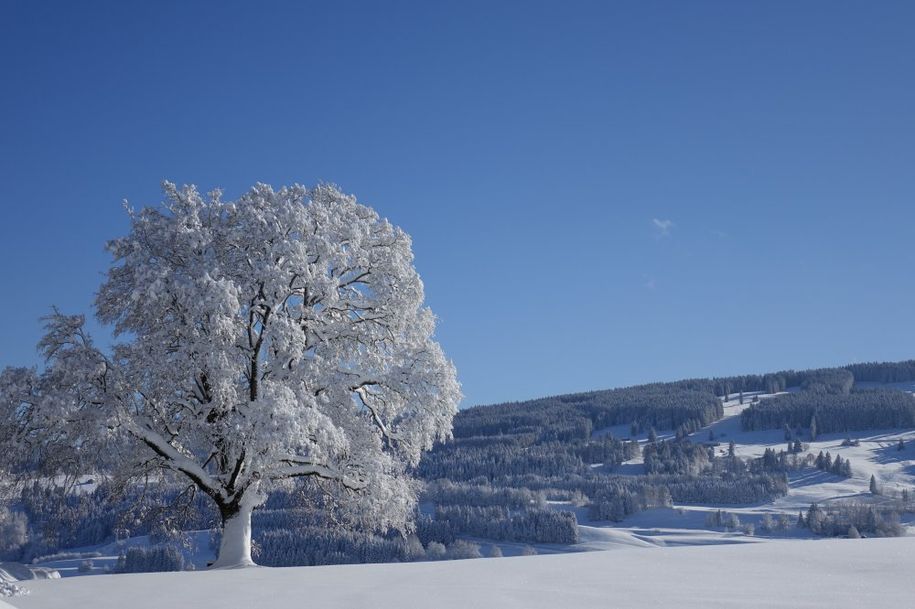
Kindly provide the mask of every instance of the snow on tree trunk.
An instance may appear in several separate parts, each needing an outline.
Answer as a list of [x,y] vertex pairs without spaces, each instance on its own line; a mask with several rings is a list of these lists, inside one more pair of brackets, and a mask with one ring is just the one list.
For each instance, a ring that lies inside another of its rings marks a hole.
[[212,568],[236,568],[256,565],[251,558],[251,519],[252,507],[240,509],[235,513],[224,518],[221,543],[217,560],[213,563]]
[[222,518],[222,536],[217,560],[212,564],[212,568],[236,568],[256,566],[251,556],[251,546],[252,528],[251,523],[253,511],[263,497],[254,492],[249,491],[236,503],[220,506],[220,510]]

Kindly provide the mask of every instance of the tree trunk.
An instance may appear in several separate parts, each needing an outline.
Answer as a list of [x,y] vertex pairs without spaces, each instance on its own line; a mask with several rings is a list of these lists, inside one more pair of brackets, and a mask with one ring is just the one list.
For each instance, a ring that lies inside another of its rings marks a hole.
[[256,566],[251,557],[251,517],[253,510],[257,503],[249,498],[246,493],[239,502],[226,505],[219,506],[222,519],[222,536],[218,556],[210,568],[236,568]]

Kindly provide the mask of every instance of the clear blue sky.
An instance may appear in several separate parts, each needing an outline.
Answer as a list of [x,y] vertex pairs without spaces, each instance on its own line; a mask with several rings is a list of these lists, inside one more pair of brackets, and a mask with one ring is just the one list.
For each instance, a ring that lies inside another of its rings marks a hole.
[[288,2],[45,2],[0,0],[0,269],[0,365],[37,363],[38,319],[55,303],[67,312],[87,312],[109,260],[102,244],[127,230],[122,198],[137,206],[158,203],[162,178],[238,194],[254,183],[335,182],[411,233],[429,304],[440,318],[438,337],[458,368],[469,405],[676,378],[915,357],[915,3],[911,2]]

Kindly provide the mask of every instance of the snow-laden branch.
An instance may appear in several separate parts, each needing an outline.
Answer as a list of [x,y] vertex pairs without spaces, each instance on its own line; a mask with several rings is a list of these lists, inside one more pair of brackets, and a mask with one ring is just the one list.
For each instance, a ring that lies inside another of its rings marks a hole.
[[202,490],[215,499],[227,499],[225,491],[199,464],[179,451],[158,434],[151,430],[138,425],[132,425],[128,427],[130,433],[138,438],[147,446],[163,459],[167,467],[188,477]]
[[288,467],[277,468],[271,476],[275,481],[289,478],[315,476],[327,480],[336,481],[349,490],[364,490],[367,485],[365,481],[348,475],[332,467],[299,459],[290,458]]

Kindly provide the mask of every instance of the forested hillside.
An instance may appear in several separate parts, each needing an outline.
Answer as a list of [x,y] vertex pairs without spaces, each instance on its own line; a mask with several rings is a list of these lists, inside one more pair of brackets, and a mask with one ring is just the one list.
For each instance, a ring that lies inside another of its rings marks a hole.
[[865,389],[841,395],[805,391],[782,395],[759,401],[742,412],[741,421],[745,430],[776,429],[785,427],[811,430],[814,437],[819,433],[834,433],[870,429],[915,427],[915,398],[912,394],[896,390]]
[[[855,381],[904,383],[915,380],[915,361],[881,364],[858,364],[839,368],[689,380],[549,397],[530,401],[475,407],[461,411],[454,420],[454,437],[426,454],[414,472],[425,485],[413,535],[364,528],[345,508],[324,495],[320,484],[302,483],[272,495],[266,505],[255,511],[252,524],[257,560],[275,566],[470,558],[480,555],[480,541],[567,546],[579,541],[579,529],[574,510],[597,521],[619,521],[642,510],[673,505],[742,505],[768,503],[788,492],[787,474],[807,468],[847,478],[853,470],[848,461],[805,455],[798,433],[827,433],[866,429],[915,427],[915,397],[893,388],[854,388]],[[115,480],[101,474],[89,483],[68,488],[33,484],[20,489],[16,498],[0,511],[0,529],[8,533],[0,545],[0,559],[28,561],[63,550],[148,535],[148,546],[124,550],[116,568],[123,571],[181,569],[184,563],[180,553],[165,548],[186,549],[189,542],[183,531],[213,529],[220,522],[211,505],[189,488]],[[740,420],[746,430],[787,428],[793,439],[787,450],[769,450],[760,458],[741,458],[704,429],[722,417],[724,398],[745,403]],[[216,548],[219,539],[214,532],[208,544]]]
[[[722,400],[736,397],[751,404],[742,414],[745,429],[809,428],[812,420],[820,432],[915,426],[915,400],[910,393],[892,389],[852,391],[856,379],[871,382],[902,382],[915,380],[915,361],[893,363],[869,363],[833,368],[656,383],[619,389],[556,396],[528,401],[476,407],[459,412],[454,421],[454,439],[425,455],[418,473],[432,484],[426,498],[436,509],[420,521],[429,539],[445,542],[463,535],[486,537],[467,515],[484,505],[489,511],[479,511],[481,518],[522,519],[524,514],[542,512],[545,500],[569,501],[587,508],[592,519],[617,521],[639,511],[673,504],[748,504],[769,501],[788,492],[787,471],[813,465],[796,458],[801,446],[749,461],[715,451],[715,440],[691,435],[723,416]],[[538,542],[572,538],[573,522],[557,520]],[[616,471],[621,463],[642,455],[643,469],[637,476]],[[493,499],[493,489],[512,489],[534,498],[521,503],[508,498]],[[495,538],[529,541],[532,535],[508,527]],[[458,483],[461,493],[441,493],[442,483]],[[847,461],[840,467],[827,467],[843,477],[851,474]],[[795,392],[759,400],[754,395],[783,393],[790,388]],[[660,441],[655,437],[666,432],[671,439]],[[613,426],[619,437],[605,433]]]

